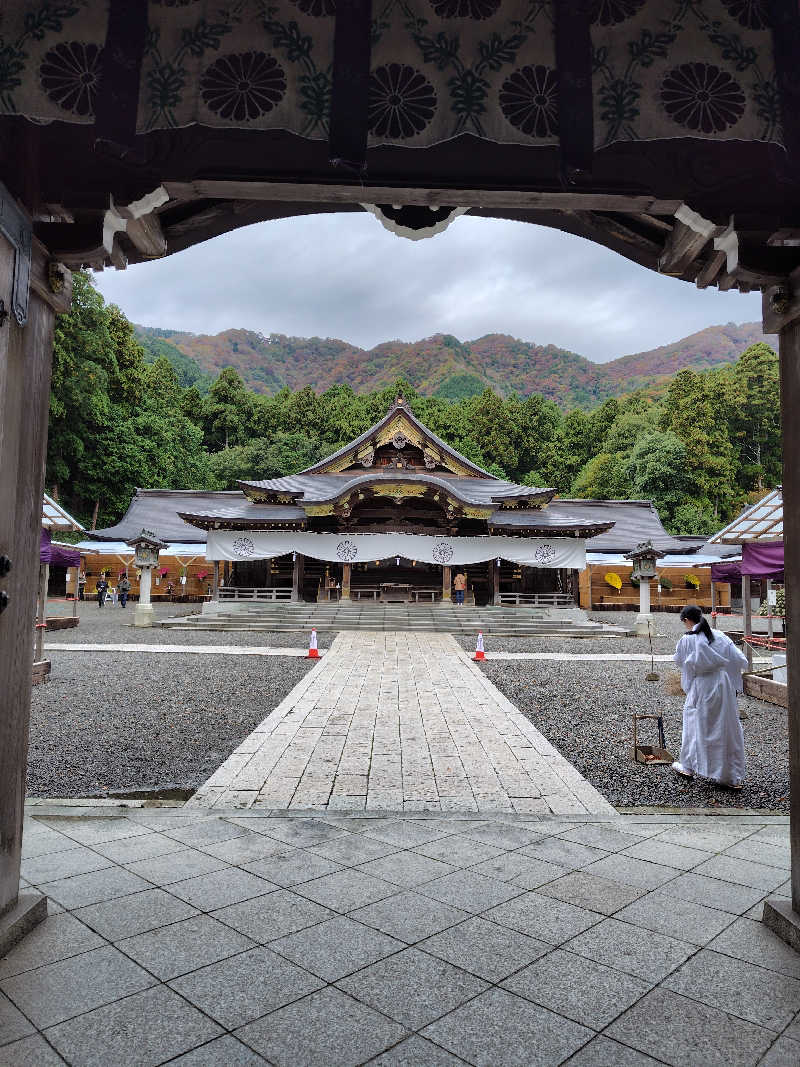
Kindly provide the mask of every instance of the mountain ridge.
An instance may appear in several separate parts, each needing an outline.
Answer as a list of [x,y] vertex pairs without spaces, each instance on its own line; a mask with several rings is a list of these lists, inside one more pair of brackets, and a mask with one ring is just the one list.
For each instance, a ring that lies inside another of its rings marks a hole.
[[466,341],[442,332],[414,342],[395,340],[382,342],[368,350],[335,338],[300,338],[233,328],[211,335],[135,325],[136,336],[152,360],[163,354],[175,367],[183,384],[206,387],[228,365],[236,369],[250,389],[270,395],[285,387],[293,391],[309,385],[319,393],[336,384],[349,384],[357,393],[382,388],[404,376],[420,394],[456,399],[481,392],[487,385],[500,395],[541,393],[564,408],[591,408],[610,397],[641,388],[652,389],[682,369],[705,370],[732,362],[752,343],[776,340],[763,334],[759,322],[711,326],[669,344],[623,356],[602,365],[554,344],[539,344],[497,333]]

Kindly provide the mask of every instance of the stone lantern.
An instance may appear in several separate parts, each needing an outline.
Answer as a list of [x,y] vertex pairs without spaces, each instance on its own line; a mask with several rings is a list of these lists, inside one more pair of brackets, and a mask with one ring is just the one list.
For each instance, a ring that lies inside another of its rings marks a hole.
[[143,529],[141,533],[126,543],[134,549],[134,565],[141,570],[139,599],[134,612],[134,627],[152,627],[154,613],[150,598],[152,571],[158,564],[160,550],[166,547],[167,543],[158,538],[153,532]]
[[640,636],[648,636],[652,631],[654,621],[650,609],[650,581],[657,575],[656,562],[665,554],[655,549],[650,540],[639,544],[632,552],[624,556],[632,561],[631,577],[639,580],[639,613],[634,625],[634,632]]

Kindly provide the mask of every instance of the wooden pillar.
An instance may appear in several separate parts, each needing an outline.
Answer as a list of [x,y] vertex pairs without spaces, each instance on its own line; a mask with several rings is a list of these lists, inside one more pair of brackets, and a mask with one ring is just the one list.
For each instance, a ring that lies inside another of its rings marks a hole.
[[212,599],[215,603],[219,601],[220,575],[220,565],[219,560],[213,560],[213,570]]
[[292,585],[292,591],[291,598],[292,602],[300,602],[303,598],[304,572],[304,556],[300,553],[295,553],[295,557],[293,562]]
[[493,558],[488,563],[489,605],[497,605],[499,602],[499,575],[500,567],[497,559]]
[[800,440],[800,318],[780,330],[781,401],[783,436],[783,505],[786,603],[788,710],[790,789],[790,824],[792,904],[794,913],[800,913],[800,465],[797,461]]
[[743,620],[743,627],[745,647],[744,650],[748,660],[748,670],[752,672],[753,666],[753,655],[751,642],[752,632],[751,599],[751,584],[749,575],[742,575]]
[[768,617],[768,637],[771,642],[774,635],[773,620],[773,614],[771,601],[772,597],[772,581],[768,579],[766,582],[766,598]]
[[351,573],[352,565],[349,563],[344,563],[342,566],[341,600],[346,601],[350,601],[351,597]]
[[450,566],[442,566],[442,602],[452,603],[451,582],[451,570]]
[[225,560],[223,566],[223,574],[224,586],[227,587],[230,585],[230,581],[231,569],[230,561]]
[[53,293],[48,278],[48,257],[43,245],[33,241],[30,296],[26,326],[19,326],[13,313],[12,282],[16,253],[10,243],[0,234],[0,298],[11,313],[0,328],[0,555],[10,560],[10,570],[0,566],[0,571],[0,652],[0,955],[46,915],[46,899],[37,893],[18,893],[27,759],[33,652],[30,624],[35,612],[54,322],[56,312],[68,310],[71,298],[71,274],[63,270],[64,284],[59,294]]
[[712,578],[710,583],[711,597],[711,622],[712,628],[717,628],[717,593],[716,584]]
[[34,661],[39,663],[44,657],[44,639],[47,617],[47,594],[49,579],[49,563],[39,563],[39,581],[36,618],[36,631]]

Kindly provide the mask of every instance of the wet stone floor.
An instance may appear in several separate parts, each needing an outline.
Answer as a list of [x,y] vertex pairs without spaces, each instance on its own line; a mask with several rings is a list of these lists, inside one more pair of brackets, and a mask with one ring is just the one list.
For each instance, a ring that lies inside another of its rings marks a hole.
[[99,1067],[283,1065],[290,1067],[513,1065],[779,1065],[800,1063],[800,957],[759,923],[764,898],[788,895],[788,820],[782,817],[331,813],[195,810],[177,807],[30,804],[24,841],[23,891],[47,894],[50,916],[0,962],[0,1065]]

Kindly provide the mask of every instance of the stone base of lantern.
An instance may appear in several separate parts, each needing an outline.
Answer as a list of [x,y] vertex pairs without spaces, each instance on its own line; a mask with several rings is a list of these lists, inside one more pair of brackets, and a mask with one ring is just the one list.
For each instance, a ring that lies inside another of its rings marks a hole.
[[648,637],[650,635],[655,636],[655,620],[652,613],[645,614],[639,613],[634,621],[633,632],[636,636]]
[[152,603],[137,603],[134,613],[134,627],[152,627],[154,622],[154,611]]

